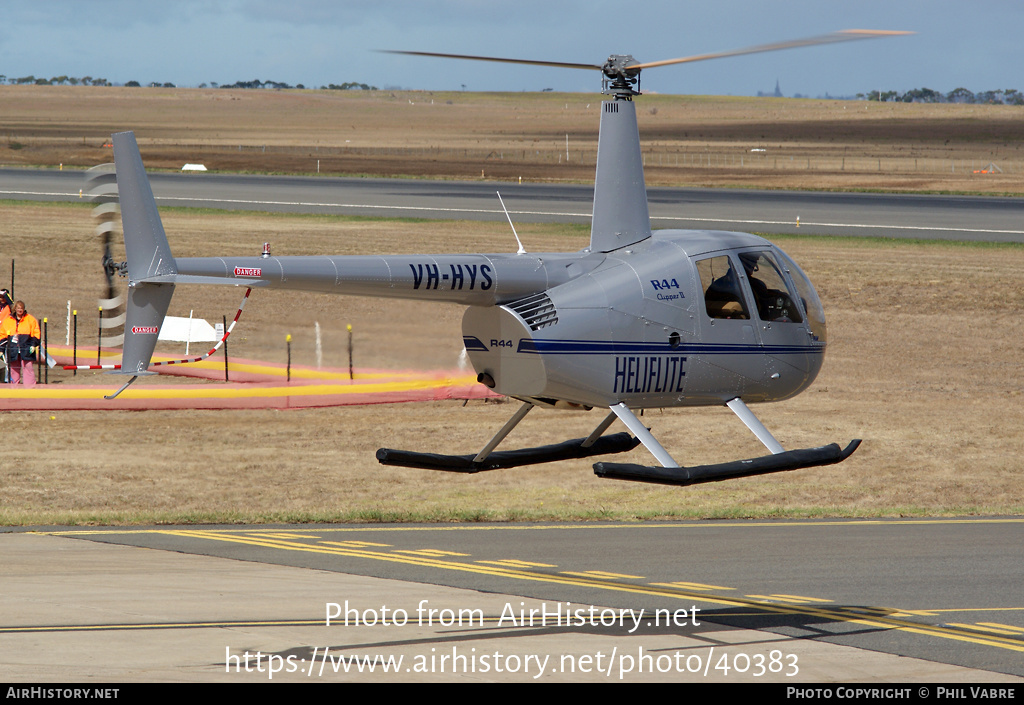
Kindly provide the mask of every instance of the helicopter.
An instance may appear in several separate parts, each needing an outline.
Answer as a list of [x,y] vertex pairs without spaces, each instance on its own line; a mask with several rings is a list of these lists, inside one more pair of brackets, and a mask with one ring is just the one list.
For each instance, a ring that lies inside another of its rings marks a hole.
[[[158,335],[176,285],[231,285],[251,289],[287,289],[467,305],[462,324],[464,348],[481,384],[523,404],[477,454],[447,455],[381,448],[375,455],[381,464],[467,473],[620,453],[644,445],[660,466],[597,461],[593,467],[599,477],[681,486],[839,463],[854,453],[861,441],[786,451],[747,405],[789,399],[810,387],[821,368],[828,341],[824,309],[807,274],[780,247],[759,236],[738,232],[651,229],[634,99],[642,69],[714,58],[909,33],[847,29],[826,35],[718,53],[641,64],[629,55],[613,55],[603,64],[579,64],[420,52],[389,52],[419,56],[532,64],[602,71],[602,92],[610,98],[602,102],[590,243],[582,251],[567,253],[514,253],[445,255],[273,256],[267,247],[258,257],[173,257],[133,132],[114,133],[112,140],[126,262],[105,261],[105,268],[128,278],[123,359],[109,371],[131,377],[111,399],[149,370]],[[722,406],[728,407],[770,452],[758,458],[682,468],[636,414],[643,409]],[[499,451],[495,449],[533,408],[606,411],[591,435],[547,446]],[[619,419],[629,432],[604,434]]]

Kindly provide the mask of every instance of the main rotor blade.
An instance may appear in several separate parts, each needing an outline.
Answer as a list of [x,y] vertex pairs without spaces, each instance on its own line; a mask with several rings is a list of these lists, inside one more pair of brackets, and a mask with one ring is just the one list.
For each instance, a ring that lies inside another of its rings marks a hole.
[[643,69],[661,66],[699,61],[802,47],[890,36],[897,36],[913,34],[915,32],[880,30],[859,30],[854,29],[839,31],[824,35],[750,47],[724,52],[705,54],[673,59],[629,65],[629,69]]
[[602,66],[598,64],[589,64],[543,61],[536,60],[516,59],[454,54],[410,51],[381,50],[385,53],[419,56],[485,61],[544,66],[578,69],[601,70]]

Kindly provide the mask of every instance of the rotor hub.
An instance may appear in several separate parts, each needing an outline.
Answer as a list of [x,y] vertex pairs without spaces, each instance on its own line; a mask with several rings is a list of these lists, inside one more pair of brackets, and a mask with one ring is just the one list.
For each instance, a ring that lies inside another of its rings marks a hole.
[[635,95],[640,95],[639,86],[640,69],[635,67],[640,65],[633,56],[628,55],[610,55],[601,68],[604,77],[602,90],[603,94],[612,95],[615,99],[630,100]]

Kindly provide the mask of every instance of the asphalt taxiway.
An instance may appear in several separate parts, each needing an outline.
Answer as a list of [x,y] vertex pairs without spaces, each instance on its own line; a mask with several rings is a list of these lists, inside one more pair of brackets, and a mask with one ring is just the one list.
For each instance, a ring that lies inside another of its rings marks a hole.
[[967,518],[963,519],[692,522],[656,524],[559,524],[58,528],[0,534],[0,557],[5,567],[0,605],[0,648],[9,680],[103,681],[173,680],[580,681],[1024,683],[1024,589],[1019,570],[1024,563],[1024,518]]

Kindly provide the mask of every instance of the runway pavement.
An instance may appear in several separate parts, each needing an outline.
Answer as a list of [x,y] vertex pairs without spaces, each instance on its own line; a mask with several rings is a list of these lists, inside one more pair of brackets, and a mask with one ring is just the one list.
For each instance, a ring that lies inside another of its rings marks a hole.
[[[653,228],[714,229],[762,232],[1006,242],[1024,242],[1024,198],[1013,198],[710,189],[652,188],[647,191]],[[218,174],[186,175],[158,173],[149,175],[159,205],[245,210],[453,219],[506,220],[495,192],[500,191],[514,221],[590,223],[594,187],[588,185],[266,176]],[[85,172],[45,170],[0,169],[0,199],[78,201]]]
[[0,535],[0,559],[5,567],[0,604],[0,645],[8,678],[19,681],[228,681],[303,680],[585,682],[653,681],[751,683],[1007,683],[1024,684],[1024,590],[1019,579],[1024,519],[973,519],[502,525],[60,528]]

